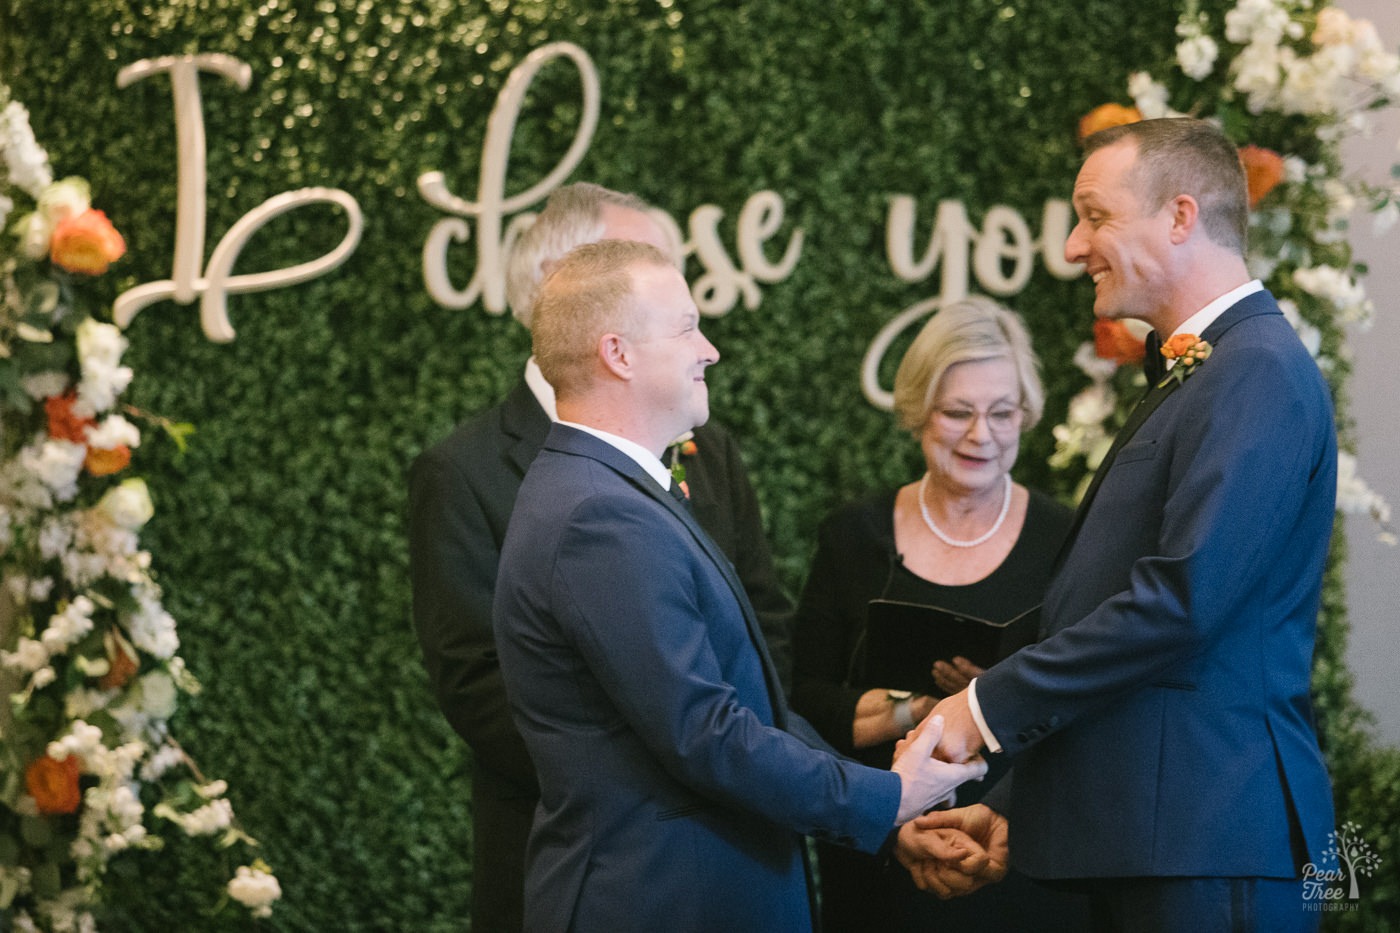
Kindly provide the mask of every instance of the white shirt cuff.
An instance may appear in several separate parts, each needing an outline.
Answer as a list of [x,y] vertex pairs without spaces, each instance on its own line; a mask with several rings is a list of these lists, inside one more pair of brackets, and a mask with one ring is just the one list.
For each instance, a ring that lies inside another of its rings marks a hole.
[[976,690],[977,678],[972,678],[968,688],[968,703],[971,714],[983,738],[989,753],[1000,753],[1002,748],[996,737],[987,724],[980,708]]

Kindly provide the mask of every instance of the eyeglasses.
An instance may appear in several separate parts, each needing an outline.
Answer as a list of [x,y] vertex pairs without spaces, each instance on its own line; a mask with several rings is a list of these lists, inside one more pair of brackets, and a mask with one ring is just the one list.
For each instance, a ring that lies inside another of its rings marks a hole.
[[985,412],[959,407],[935,408],[932,413],[932,419],[939,428],[950,435],[962,436],[969,432],[979,418],[984,419],[992,434],[1003,437],[1017,433],[1020,429],[1024,416],[1024,411],[1021,407],[1007,406],[999,406]]

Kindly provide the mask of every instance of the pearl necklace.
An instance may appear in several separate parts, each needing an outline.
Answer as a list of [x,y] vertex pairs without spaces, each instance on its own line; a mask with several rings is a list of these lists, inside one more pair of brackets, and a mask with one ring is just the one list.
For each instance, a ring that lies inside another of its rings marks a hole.
[[985,543],[999,531],[1008,515],[1012,499],[1013,484],[1009,474],[1005,475],[1005,493],[1000,513],[990,529],[975,539],[964,541],[952,538],[936,525],[925,502],[926,490],[930,474],[926,472],[921,480],[918,495],[919,505],[923,520],[931,532],[944,543],[954,548],[971,548]]

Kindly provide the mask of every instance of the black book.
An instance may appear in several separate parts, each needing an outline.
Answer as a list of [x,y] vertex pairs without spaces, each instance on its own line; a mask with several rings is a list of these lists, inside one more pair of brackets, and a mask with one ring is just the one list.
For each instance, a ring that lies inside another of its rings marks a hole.
[[864,685],[926,693],[936,692],[931,670],[935,661],[963,657],[985,669],[1018,647],[1035,641],[1039,622],[1039,604],[1001,623],[934,606],[881,599],[868,603],[866,623]]

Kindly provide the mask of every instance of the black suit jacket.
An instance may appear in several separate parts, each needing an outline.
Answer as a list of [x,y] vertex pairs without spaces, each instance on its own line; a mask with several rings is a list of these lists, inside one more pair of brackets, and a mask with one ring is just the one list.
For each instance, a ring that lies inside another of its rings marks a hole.
[[[473,749],[475,929],[516,929],[523,880],[523,848],[538,790],[533,765],[511,717],[497,655],[490,614],[502,544],[523,476],[543,444],[551,423],[523,379],[501,402],[461,426],[417,458],[410,472],[409,538],[414,621],[432,687],[449,724]],[[788,626],[791,602],[778,584],[756,497],[732,437],[712,423],[695,430],[696,453],[683,457],[696,518],[732,562],[756,611],[785,690],[790,684],[791,653]]]

